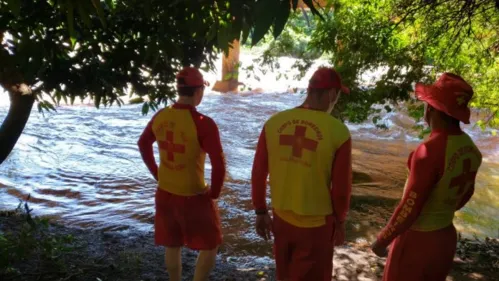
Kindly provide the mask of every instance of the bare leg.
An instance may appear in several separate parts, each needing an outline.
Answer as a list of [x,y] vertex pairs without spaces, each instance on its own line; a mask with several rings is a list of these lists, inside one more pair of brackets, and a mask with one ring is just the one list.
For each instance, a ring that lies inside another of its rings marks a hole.
[[181,281],[182,270],[181,253],[182,248],[179,247],[175,248],[169,248],[167,247],[165,251],[165,262],[167,271],[169,275],[169,280],[172,281]]
[[208,281],[208,278],[211,272],[215,265],[217,252],[218,250],[218,246],[216,249],[210,250],[206,250],[200,251],[197,261],[195,273],[194,277],[194,281]]

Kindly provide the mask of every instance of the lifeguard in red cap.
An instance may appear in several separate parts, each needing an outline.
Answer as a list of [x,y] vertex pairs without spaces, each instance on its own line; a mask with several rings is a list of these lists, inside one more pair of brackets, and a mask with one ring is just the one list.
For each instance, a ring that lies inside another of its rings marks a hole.
[[[196,106],[200,104],[204,94],[205,82],[201,73],[196,68],[186,67],[177,74],[177,89],[179,97],[176,103],[159,111],[148,124],[140,137],[138,144],[142,157],[149,170],[158,183],[156,195],[155,236],[155,244],[166,246],[165,263],[171,281],[180,281],[182,268],[181,257],[181,248],[185,246],[200,251],[194,277],[195,281],[207,280],[211,271],[214,266],[218,247],[222,241],[220,221],[217,206],[213,200],[219,197],[225,174],[224,157],[217,126],[212,119],[196,111]],[[204,174],[205,156],[207,152],[212,166],[211,183],[211,189],[205,185]],[[153,153],[153,144],[156,140],[158,144],[160,155],[159,172]]]
[[[275,114],[266,122],[259,138],[252,173],[252,199],[256,214],[256,232],[267,241],[274,234],[274,252],[276,263],[277,279],[293,281],[330,281],[332,274],[333,245],[341,245],[344,241],[345,230],[344,224],[349,207],[351,188],[351,140],[348,128],[341,121],[329,115],[341,93],[349,94],[349,89],[343,86],[337,72],[331,68],[319,68],[313,75],[309,83],[307,98],[301,106]],[[273,219],[269,216],[266,201],[267,178],[270,173],[270,189],[273,213]]]
[[404,191],[403,197],[386,227],[382,230],[371,249],[379,256],[386,256],[387,246],[392,244],[383,276],[383,281],[445,281],[451,268],[458,238],[453,223],[454,213],[465,205],[473,195],[476,175],[482,160],[481,153],[469,136],[460,129],[460,122],[470,124],[470,111],[468,104],[473,95],[472,87],[458,75],[445,72],[434,85],[416,84],[416,97],[425,103],[425,119],[432,131],[429,139],[420,145],[410,155],[408,161],[409,176]]

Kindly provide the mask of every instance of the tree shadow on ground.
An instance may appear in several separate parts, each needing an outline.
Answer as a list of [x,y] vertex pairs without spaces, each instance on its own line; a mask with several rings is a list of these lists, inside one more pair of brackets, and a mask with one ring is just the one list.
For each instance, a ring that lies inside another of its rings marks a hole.
[[[155,246],[152,233],[129,230],[122,232],[113,232],[91,231],[50,224],[43,232],[30,230],[25,217],[19,216],[12,212],[0,213],[0,245],[15,251],[20,250],[25,252],[21,259],[6,264],[2,263],[12,256],[1,249],[0,254],[0,280],[8,281],[12,280],[39,281],[58,280],[77,281],[100,280],[105,281],[168,280],[164,262],[164,248]],[[224,258],[218,257],[217,266],[212,275],[212,280],[230,280],[235,276],[242,276],[241,280],[245,280],[244,274],[238,271],[236,264],[226,262]],[[188,250],[182,252],[184,280],[192,280],[197,256],[196,252]],[[35,235],[36,251],[26,251],[24,242],[29,240],[16,239],[4,240],[8,238]],[[57,251],[57,257],[50,256],[54,249],[47,249],[47,245],[67,248],[63,251]],[[59,244],[53,244],[50,240],[63,238]],[[42,233],[44,237],[37,237]]]
[[372,177],[369,174],[361,172],[355,171],[353,171],[352,174],[352,182],[355,186],[355,184],[365,183],[369,183],[373,181]]
[[359,238],[364,238],[368,240],[373,239],[377,234],[386,224],[391,216],[394,209],[399,200],[395,199],[372,195],[357,195],[353,194],[351,198],[350,209],[347,221],[347,240],[354,241]]

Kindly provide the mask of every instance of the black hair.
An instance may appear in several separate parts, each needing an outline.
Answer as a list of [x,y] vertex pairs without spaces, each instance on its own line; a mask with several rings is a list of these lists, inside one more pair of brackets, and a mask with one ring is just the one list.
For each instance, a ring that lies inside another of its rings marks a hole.
[[190,97],[194,96],[195,92],[200,88],[205,87],[203,86],[198,86],[194,87],[184,86],[186,85],[185,80],[183,77],[179,77],[178,79],[177,77],[177,85],[185,85],[183,86],[177,86],[177,91],[180,97],[181,96],[185,96]]
[[195,92],[199,89],[203,87],[202,86],[200,87],[177,87],[177,91],[179,96],[185,96],[190,97],[194,96]]
[[308,94],[313,95],[315,95],[319,97],[327,93],[332,89],[334,88],[324,89],[319,89],[309,88],[308,90]]

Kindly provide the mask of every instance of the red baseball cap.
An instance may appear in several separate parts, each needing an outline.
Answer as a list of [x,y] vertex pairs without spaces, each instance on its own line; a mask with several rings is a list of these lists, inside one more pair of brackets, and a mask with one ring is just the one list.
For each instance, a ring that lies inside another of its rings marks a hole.
[[427,85],[420,83],[416,84],[415,89],[416,97],[420,100],[426,102],[434,108],[445,113],[450,116],[453,117],[466,124],[470,124],[470,117],[471,113],[468,105],[473,96],[473,89],[463,78],[458,75],[450,73],[443,73],[435,83],[431,85]]
[[342,93],[349,94],[350,90],[346,86],[342,85],[340,76],[333,68],[321,67],[315,71],[312,77],[309,81],[309,89],[329,89],[333,88],[341,90]]
[[209,83],[203,79],[203,75],[201,73],[197,68],[191,67],[185,67],[176,75],[177,81],[177,87],[196,87],[209,86]]

